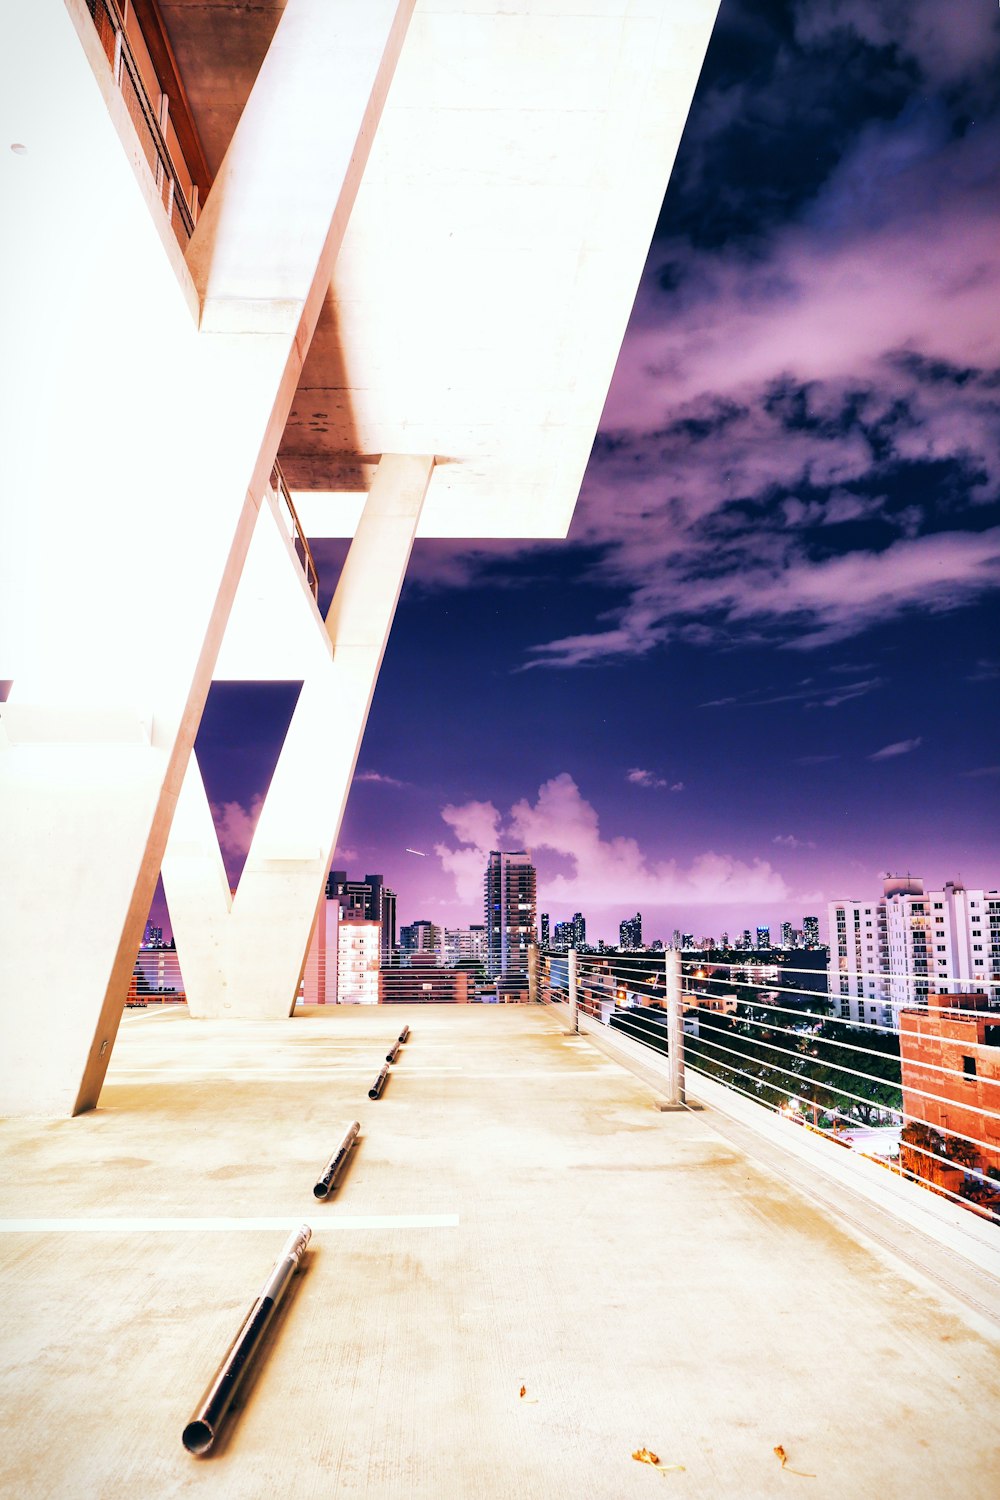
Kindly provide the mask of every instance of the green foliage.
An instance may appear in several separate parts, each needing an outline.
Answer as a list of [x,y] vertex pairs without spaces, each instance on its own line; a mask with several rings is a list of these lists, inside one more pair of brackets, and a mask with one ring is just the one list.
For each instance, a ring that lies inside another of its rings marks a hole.
[[699,1036],[686,1038],[686,1051],[695,1068],[744,1091],[773,1107],[781,1107],[792,1096],[816,1106],[816,1111],[836,1120],[872,1125],[897,1117],[903,1111],[898,1037],[891,1033],[845,1026],[831,1020],[801,1019],[758,999],[748,1001],[741,996],[735,1016],[723,1016],[703,1008],[698,1010]]

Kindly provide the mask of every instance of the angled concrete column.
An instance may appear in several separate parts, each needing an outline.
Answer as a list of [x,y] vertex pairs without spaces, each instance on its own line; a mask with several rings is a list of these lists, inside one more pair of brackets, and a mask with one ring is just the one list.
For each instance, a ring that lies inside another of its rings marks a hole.
[[0,551],[5,560],[5,587],[0,593],[0,674],[15,682],[0,728],[0,1113],[73,1114],[97,1102],[190,751],[270,469],[414,0],[290,0],[184,265],[156,226],[137,141],[81,0],[31,0],[0,52],[0,119],[21,153],[0,152],[0,190],[5,206],[0,417],[6,468]]
[[273,586],[267,591],[273,615],[262,623],[256,604],[257,548],[273,544],[274,533],[263,515],[220,658],[220,676],[302,678],[302,689],[260,816],[237,892],[231,899],[197,757],[191,756],[163,864],[163,880],[191,1014],[200,1017],[288,1017],[294,1006],[316,912],[333,856],[373,694],[433,465],[433,458],[386,455],[381,460],[324,627],[318,626],[311,651],[296,634],[313,626],[299,586],[282,594]]

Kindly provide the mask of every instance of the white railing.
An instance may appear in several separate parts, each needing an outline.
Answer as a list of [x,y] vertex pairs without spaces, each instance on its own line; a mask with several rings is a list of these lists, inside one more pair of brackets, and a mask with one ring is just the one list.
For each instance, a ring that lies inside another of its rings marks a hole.
[[174,948],[154,947],[148,948],[144,947],[139,950],[133,970],[125,1003],[125,1010],[145,1007],[152,1004],[167,1003],[185,1003],[186,996],[177,953]]
[[600,1025],[666,1057],[669,1103],[683,1103],[685,1073],[697,1094],[697,1078],[721,1087],[841,1150],[846,1148],[985,1218],[1000,1222],[1000,985],[989,984],[990,993],[962,993],[962,985],[982,989],[982,977],[953,979],[942,1003],[913,1005],[898,1012],[899,1027],[847,1018],[838,1013],[844,996],[829,989],[826,971],[780,965],[781,982],[747,978],[748,964],[711,960],[668,950],[654,953],[545,953],[539,959],[539,999],[564,1003],[573,1029],[585,1018],[588,1031]]
[[186,197],[181,177],[171,155],[166,138],[166,109],[163,101],[154,107],[128,38],[123,17],[115,0],[85,0],[117,85],[121,93],[168,219],[182,248],[186,248],[195,226],[198,204],[196,187],[192,186],[190,202]]

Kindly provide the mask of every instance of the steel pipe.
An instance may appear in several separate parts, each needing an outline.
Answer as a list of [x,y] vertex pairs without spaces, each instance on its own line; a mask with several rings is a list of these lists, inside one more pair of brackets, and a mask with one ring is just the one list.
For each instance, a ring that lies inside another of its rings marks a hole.
[[409,1038],[410,1030],[409,1025],[404,1025],[398,1037],[398,1042],[402,1044],[407,1042]]
[[389,1075],[389,1068],[388,1064],[384,1064],[379,1073],[375,1079],[368,1092],[369,1098],[374,1100],[379,1098]]
[[355,1120],[347,1130],[339,1145],[326,1164],[313,1189],[315,1198],[324,1199],[335,1189],[337,1179],[345,1164],[358,1135],[360,1123]]
[[294,1273],[300,1264],[312,1233],[310,1226],[304,1224],[291,1234],[196,1409],[182,1433],[183,1446],[192,1454],[203,1456],[211,1449],[224,1423],[238,1388]]
[[394,1063],[397,1059],[400,1045],[398,1039],[391,1047],[389,1051],[386,1055],[386,1062],[390,1064]]

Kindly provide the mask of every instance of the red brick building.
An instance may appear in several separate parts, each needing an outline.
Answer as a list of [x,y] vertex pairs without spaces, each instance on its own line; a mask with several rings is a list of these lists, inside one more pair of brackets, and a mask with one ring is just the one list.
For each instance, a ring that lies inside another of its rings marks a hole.
[[900,1047],[905,1124],[901,1144],[901,1162],[906,1169],[958,1195],[996,1207],[1000,1202],[1000,1180],[995,1195],[971,1173],[1000,1176],[1000,1011],[988,1009],[985,995],[975,994],[929,994],[926,1008],[900,1011]]

